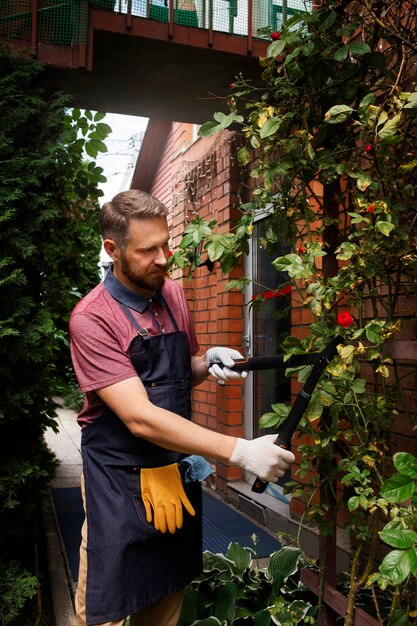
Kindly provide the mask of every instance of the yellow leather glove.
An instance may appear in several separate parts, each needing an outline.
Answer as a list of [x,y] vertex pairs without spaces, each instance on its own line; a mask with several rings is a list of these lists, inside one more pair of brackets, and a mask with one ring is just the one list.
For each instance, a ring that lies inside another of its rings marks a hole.
[[184,490],[177,463],[173,464],[156,468],[141,468],[141,493],[146,513],[146,518],[149,524],[152,522],[152,511],[153,513],[153,522],[156,530],[165,533],[167,530],[172,534],[183,526],[183,505],[190,515],[195,516],[195,511],[188,498]]

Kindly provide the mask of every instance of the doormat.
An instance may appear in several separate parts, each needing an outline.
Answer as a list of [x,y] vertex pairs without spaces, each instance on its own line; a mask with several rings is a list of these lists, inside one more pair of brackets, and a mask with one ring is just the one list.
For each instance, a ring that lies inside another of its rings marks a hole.
[[[267,557],[282,546],[274,536],[230,506],[203,489],[203,549],[215,553],[226,553],[230,542],[236,542],[245,547],[254,548],[252,536],[256,534],[256,553],[259,558]],[[79,550],[82,524],[84,519],[84,515],[80,488],[60,488],[52,489],[52,495],[56,518],[67,563],[74,584],[78,581]]]

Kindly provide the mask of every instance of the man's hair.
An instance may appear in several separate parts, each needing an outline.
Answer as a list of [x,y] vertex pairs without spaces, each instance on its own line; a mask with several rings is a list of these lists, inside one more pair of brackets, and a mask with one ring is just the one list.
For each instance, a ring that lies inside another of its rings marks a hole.
[[103,239],[112,239],[121,247],[125,246],[127,242],[127,235],[130,221],[133,217],[137,219],[146,218],[167,217],[168,211],[166,206],[148,193],[138,190],[131,189],[117,194],[111,201],[104,204],[101,209],[99,218],[100,232]]

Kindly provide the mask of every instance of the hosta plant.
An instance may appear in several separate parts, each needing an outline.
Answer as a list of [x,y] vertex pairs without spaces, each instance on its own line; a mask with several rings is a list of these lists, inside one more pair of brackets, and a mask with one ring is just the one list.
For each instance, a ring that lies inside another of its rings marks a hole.
[[282,547],[271,555],[266,568],[252,567],[253,550],[232,542],[225,555],[204,552],[204,572],[187,590],[179,626],[243,626],[251,624],[255,626],[267,626],[274,624],[289,626],[300,624],[314,624],[317,607],[312,603],[315,597],[300,583],[298,573],[303,558],[299,549],[288,546]]

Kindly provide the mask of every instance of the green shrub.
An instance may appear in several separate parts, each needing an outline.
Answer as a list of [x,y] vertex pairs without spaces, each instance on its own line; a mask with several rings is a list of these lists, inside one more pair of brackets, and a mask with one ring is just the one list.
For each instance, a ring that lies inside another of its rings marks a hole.
[[[23,571],[32,567],[26,561],[22,573],[14,576],[17,561],[23,562],[27,554],[34,554],[33,547],[41,531],[39,510],[41,498],[56,468],[56,461],[44,442],[43,435],[47,427],[55,427],[53,397],[66,382],[70,364],[67,324],[70,312],[79,298],[98,282],[98,256],[100,245],[97,224],[99,190],[96,183],[105,180],[94,161],[84,162],[85,150],[92,158],[105,148],[103,141],[111,128],[100,122],[105,114],[68,110],[69,98],[63,94],[47,95],[43,86],[44,77],[41,65],[14,52],[4,44],[0,49],[0,342],[0,553],[2,571],[7,573],[3,579],[2,598],[15,597],[16,603],[8,611],[17,611],[25,598],[29,598],[33,590],[33,579]],[[15,591],[6,587],[14,578],[17,586]]]

